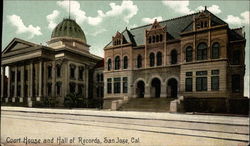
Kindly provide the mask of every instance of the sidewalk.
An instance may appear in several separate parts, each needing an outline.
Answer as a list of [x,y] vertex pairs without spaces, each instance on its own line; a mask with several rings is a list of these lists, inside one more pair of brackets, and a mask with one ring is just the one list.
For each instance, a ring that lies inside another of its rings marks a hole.
[[88,116],[107,117],[125,118],[134,119],[146,119],[157,120],[178,121],[185,121],[192,122],[217,124],[236,125],[248,126],[249,124],[249,118],[247,117],[224,116],[204,115],[195,115],[185,114],[169,113],[165,113],[143,112],[139,112],[109,111],[100,110],[84,109],[59,109],[37,108],[15,107],[11,107],[3,106],[2,105],[1,110],[4,111],[24,112],[39,113],[55,114],[84,115]]

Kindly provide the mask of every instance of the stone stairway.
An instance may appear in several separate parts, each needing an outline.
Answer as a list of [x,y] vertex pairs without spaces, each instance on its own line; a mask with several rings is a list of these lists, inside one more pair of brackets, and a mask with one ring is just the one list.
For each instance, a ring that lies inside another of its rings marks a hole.
[[169,112],[170,104],[171,101],[175,99],[173,98],[133,98],[129,100],[129,102],[123,105],[118,109],[121,111],[139,111],[156,112]]

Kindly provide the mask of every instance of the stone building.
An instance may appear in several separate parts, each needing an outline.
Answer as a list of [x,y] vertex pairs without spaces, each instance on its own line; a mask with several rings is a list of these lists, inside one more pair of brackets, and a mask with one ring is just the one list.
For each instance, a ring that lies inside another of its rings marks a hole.
[[164,21],[158,22],[156,21],[152,24],[141,26],[129,30],[126,28],[123,32],[118,32],[112,37],[112,41],[104,47],[105,54],[104,83],[104,99],[106,103],[115,100],[124,99],[124,97],[135,98],[163,98],[183,96],[186,97],[209,98],[220,98],[243,97],[245,66],[245,46],[246,42],[245,35],[242,28],[230,29],[228,24],[207,10],[206,8],[204,11]]
[[[49,97],[55,98],[59,103],[62,106],[66,95],[70,93],[78,93],[87,98],[92,98],[93,87],[88,87],[93,85],[93,74],[96,64],[102,60],[102,58],[94,55],[89,52],[90,45],[87,44],[86,38],[84,33],[80,26],[72,19],[65,19],[55,27],[52,33],[51,38],[47,43],[48,45],[37,44],[16,38],[14,38],[2,52],[2,76],[6,74],[6,67],[8,67],[8,72],[9,76],[7,85],[2,82],[2,97],[7,102],[23,102],[31,106],[34,101],[39,101]],[[7,94],[3,92],[6,85],[8,89]]]

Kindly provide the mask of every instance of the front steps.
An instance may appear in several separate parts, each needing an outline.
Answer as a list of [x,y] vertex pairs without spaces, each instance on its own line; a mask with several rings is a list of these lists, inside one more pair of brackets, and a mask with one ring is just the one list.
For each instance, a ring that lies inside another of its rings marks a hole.
[[131,98],[128,103],[122,105],[118,110],[123,111],[139,111],[156,112],[169,112],[170,108],[170,102],[174,100],[176,98]]

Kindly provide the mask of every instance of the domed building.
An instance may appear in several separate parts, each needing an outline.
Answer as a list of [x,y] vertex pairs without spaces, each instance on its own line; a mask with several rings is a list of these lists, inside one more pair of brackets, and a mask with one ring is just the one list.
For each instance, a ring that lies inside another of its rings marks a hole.
[[[7,74],[7,68],[9,76],[7,86],[2,81],[2,96],[1,94],[2,101],[11,102],[20,102],[25,104],[23,105],[33,106],[37,104],[44,103],[43,101],[53,100],[59,106],[63,106],[64,98],[71,93],[76,93],[82,97],[87,98],[92,98],[96,97],[94,90],[98,89],[98,93],[104,90],[100,86],[104,87],[102,84],[98,84],[99,86],[93,86],[95,79],[94,80],[95,75],[102,76],[102,58],[92,54],[89,51],[90,45],[87,44],[87,40],[83,30],[81,28],[73,19],[63,19],[63,21],[56,26],[52,32],[51,38],[47,43],[48,45],[37,44],[16,38],[13,39],[2,52],[2,71],[3,75]],[[7,94],[4,89],[7,88]],[[97,80],[101,83],[102,80]]]

